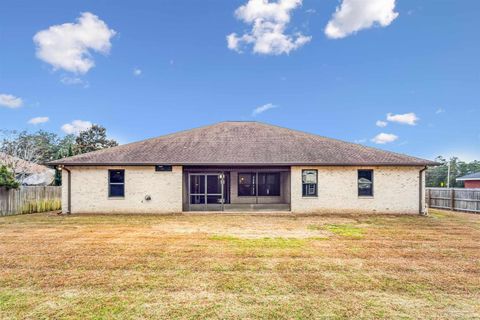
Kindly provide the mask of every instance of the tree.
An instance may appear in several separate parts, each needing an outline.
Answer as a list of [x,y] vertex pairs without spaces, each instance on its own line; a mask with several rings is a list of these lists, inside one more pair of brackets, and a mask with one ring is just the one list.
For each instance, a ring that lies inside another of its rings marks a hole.
[[57,159],[68,157],[75,155],[76,143],[76,139],[75,135],[71,134],[70,134],[68,135],[67,135],[63,138],[59,140],[57,145],[55,157]]
[[426,183],[427,187],[447,187],[448,181],[448,168],[450,165],[450,187],[455,188],[463,187],[463,181],[456,181],[456,178],[469,174],[477,172],[480,172],[480,161],[476,160],[469,163],[460,160],[456,157],[452,157],[448,160],[440,156],[435,159],[435,161],[441,164],[438,166],[429,168],[426,173]]
[[40,163],[43,157],[42,152],[42,144],[32,135],[24,131],[20,132],[16,131],[1,131],[2,139],[0,142],[0,163],[10,168],[19,180],[24,179],[27,173],[23,160],[33,163]]
[[1,165],[0,168],[0,187],[4,187],[8,189],[15,189],[19,187],[19,183],[20,182],[16,181],[14,173],[5,165]]
[[76,153],[81,154],[85,153],[99,150],[116,146],[118,146],[118,144],[115,140],[107,139],[106,130],[105,128],[99,125],[93,125],[89,130],[84,131],[79,134],[75,141]]

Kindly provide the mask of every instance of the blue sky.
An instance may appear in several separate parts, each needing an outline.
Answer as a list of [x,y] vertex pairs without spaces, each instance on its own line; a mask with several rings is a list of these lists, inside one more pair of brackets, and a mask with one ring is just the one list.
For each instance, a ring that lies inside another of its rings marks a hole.
[[15,1],[0,2],[0,129],[48,130],[61,134],[78,130],[92,123],[104,125],[111,136],[123,143],[226,120],[256,120],[403,153],[429,158],[439,155],[457,155],[466,160],[480,159],[480,38],[479,1],[368,0],[374,10],[365,10],[366,0],[284,0],[273,6],[260,0],[225,1]]

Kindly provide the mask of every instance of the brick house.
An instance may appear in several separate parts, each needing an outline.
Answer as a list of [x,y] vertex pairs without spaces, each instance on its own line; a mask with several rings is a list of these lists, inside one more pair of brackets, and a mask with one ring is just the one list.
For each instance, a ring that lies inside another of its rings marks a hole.
[[478,173],[475,173],[456,178],[457,181],[463,181],[464,183],[464,187],[467,188],[480,188],[480,172],[476,172]]
[[258,122],[232,122],[219,123],[59,160],[50,164],[62,168],[63,194],[63,212],[76,213],[179,213],[189,211],[289,211],[295,213],[352,212],[405,213],[422,213],[425,207],[424,188],[426,166],[437,164],[431,161]]

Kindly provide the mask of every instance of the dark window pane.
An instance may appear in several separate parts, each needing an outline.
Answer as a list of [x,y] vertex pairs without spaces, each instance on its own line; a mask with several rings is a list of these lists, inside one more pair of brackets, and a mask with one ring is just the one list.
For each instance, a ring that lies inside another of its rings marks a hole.
[[221,198],[222,198],[221,196],[217,196],[207,195],[207,204],[221,204]]
[[109,170],[109,176],[110,174],[109,181],[111,183],[124,183],[124,170]]
[[254,185],[239,185],[238,188],[238,196],[255,196],[255,190]]
[[280,196],[280,174],[278,173],[259,173],[258,176],[258,195],[261,196]]
[[373,171],[371,170],[359,170],[358,173],[358,195],[361,196],[373,196]]
[[317,185],[315,184],[303,184],[303,188],[302,195],[305,196],[316,196],[317,194]]
[[190,193],[193,194],[201,194],[205,193],[205,176],[203,175],[191,175],[190,178]]
[[241,184],[248,184],[248,185],[252,184],[252,183],[254,179],[254,174],[250,173],[239,173],[238,176],[238,183]]
[[207,175],[207,193],[210,194],[220,194],[221,192],[221,184],[220,179],[218,175]]
[[155,167],[155,171],[159,172],[166,171],[172,171],[172,166],[168,165],[156,165]]
[[255,196],[255,177],[256,175],[252,173],[239,173],[238,176],[238,196]]
[[190,197],[190,203],[193,204],[205,204],[205,196],[203,195],[193,195],[191,196]]
[[110,186],[109,191],[110,189],[109,196],[112,197],[124,197],[124,184],[110,184]]

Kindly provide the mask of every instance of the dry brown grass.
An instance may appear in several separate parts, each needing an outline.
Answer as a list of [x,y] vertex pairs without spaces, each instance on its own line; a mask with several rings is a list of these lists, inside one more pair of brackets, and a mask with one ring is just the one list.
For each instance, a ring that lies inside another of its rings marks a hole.
[[318,318],[333,319],[354,318],[363,319],[380,318],[467,319],[480,318],[480,215],[434,211],[430,217],[389,215],[327,215],[298,217],[259,215],[157,216],[123,216],[89,215],[57,216],[53,214],[38,214],[0,218],[0,318],[132,319],[153,318],[224,318],[303,319]]

